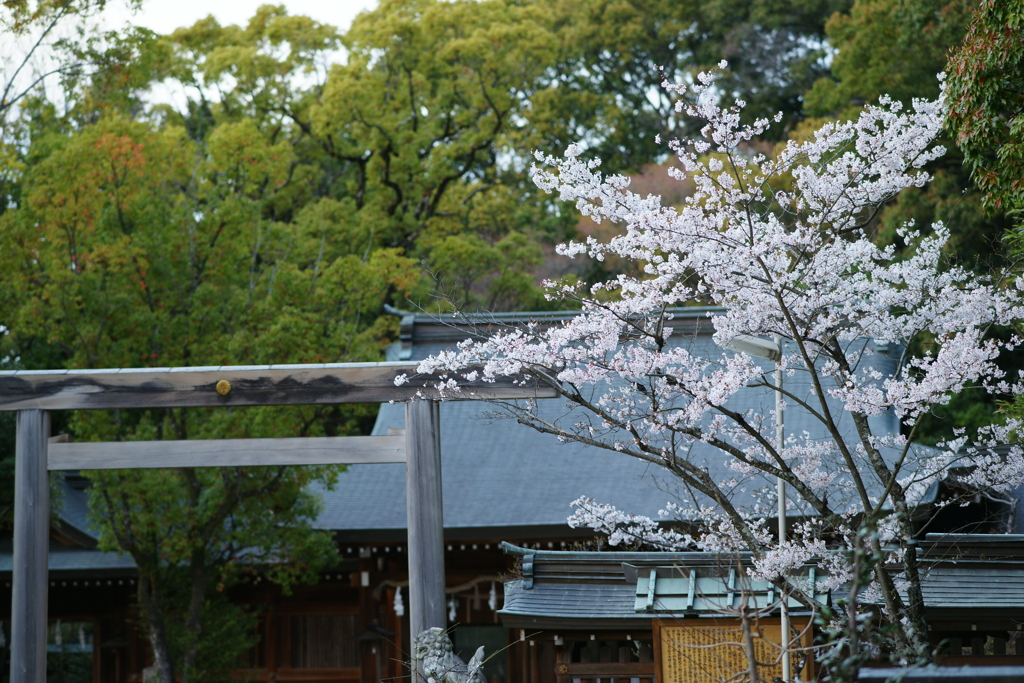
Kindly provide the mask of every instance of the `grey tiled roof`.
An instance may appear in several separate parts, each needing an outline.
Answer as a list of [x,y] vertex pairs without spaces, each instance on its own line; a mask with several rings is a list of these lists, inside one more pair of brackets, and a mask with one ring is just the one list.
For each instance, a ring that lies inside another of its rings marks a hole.
[[90,528],[88,520],[88,492],[83,488],[77,488],[69,485],[63,477],[61,479],[64,504],[60,514],[61,519],[67,524],[84,533],[96,538],[96,532]]
[[[560,443],[554,438],[508,421],[490,421],[483,414],[487,406],[469,402],[451,402],[440,406],[444,512],[445,527],[454,529],[564,525],[571,512],[570,502],[584,494],[635,512],[653,514],[665,504],[665,495],[656,488],[656,479],[662,473],[639,462],[614,453]],[[404,529],[406,524],[405,469],[400,465],[355,465],[339,478],[337,490],[325,495],[325,509],[317,524],[328,529]],[[404,428],[404,414],[402,405],[383,405],[373,434],[386,434],[388,427]]]

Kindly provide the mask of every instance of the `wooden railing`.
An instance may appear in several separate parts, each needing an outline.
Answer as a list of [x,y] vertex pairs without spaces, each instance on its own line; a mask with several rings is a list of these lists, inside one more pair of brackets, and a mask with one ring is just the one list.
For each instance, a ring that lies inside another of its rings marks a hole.
[[558,663],[555,667],[557,683],[572,683],[576,681],[583,683],[593,683],[600,679],[602,683],[655,683],[655,664],[651,662],[580,662],[578,663]]

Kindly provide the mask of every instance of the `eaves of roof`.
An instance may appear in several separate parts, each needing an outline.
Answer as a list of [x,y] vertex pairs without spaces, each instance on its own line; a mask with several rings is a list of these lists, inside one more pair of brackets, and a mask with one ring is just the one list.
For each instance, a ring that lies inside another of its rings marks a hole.
[[[51,539],[49,546],[48,563],[50,578],[55,580],[63,578],[108,578],[131,577],[136,575],[136,565],[130,556],[103,552],[99,550],[63,545]],[[0,542],[0,577],[11,577],[13,564],[13,554],[12,541],[8,539]]]
[[[692,553],[557,551],[524,548],[503,544],[504,551],[520,558],[520,578],[505,584],[505,606],[498,613],[509,628],[629,628],[666,614],[638,609],[638,579],[642,582],[643,574],[637,567],[685,567],[724,568],[723,557],[710,553]],[[1009,550],[1024,541],[1024,536],[1007,535],[965,536],[945,539],[964,548],[983,546],[989,549],[990,557],[999,556],[1006,559],[971,559],[960,561],[942,561],[923,570],[923,590],[929,619],[1016,618],[1024,609],[1024,557],[1000,552],[1000,545]],[[731,556],[725,564],[735,564],[741,557]],[[716,616],[709,610],[699,616]]]

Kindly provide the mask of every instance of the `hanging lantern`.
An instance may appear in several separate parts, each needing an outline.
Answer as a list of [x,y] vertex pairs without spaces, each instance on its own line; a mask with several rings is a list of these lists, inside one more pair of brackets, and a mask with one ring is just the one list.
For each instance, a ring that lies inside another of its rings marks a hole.
[[488,600],[488,605],[492,611],[497,611],[497,595],[495,582],[492,581]]
[[456,599],[453,595],[449,601],[448,605],[449,609],[448,614],[449,621],[454,622],[457,616],[457,603]]
[[401,587],[397,587],[393,601],[393,606],[396,616],[400,617],[404,616],[405,610],[401,591]]

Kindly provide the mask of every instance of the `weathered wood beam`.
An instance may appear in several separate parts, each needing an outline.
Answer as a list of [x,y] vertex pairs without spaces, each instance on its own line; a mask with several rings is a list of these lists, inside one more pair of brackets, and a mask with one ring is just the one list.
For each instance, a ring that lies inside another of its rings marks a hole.
[[49,443],[49,470],[207,467],[242,466],[354,464],[405,462],[405,436],[353,436],[342,437],[285,438],[157,441],[66,443]]
[[23,410],[18,412],[16,426],[13,539],[13,555],[10,683],[46,683],[47,626],[48,622],[48,554],[50,505],[47,466],[47,442],[49,434],[49,415],[43,410]]
[[[425,397],[436,397],[430,376],[415,374],[416,362],[373,363],[120,369],[100,370],[16,371],[0,372],[0,410],[42,409],[51,410],[221,406],[345,404],[412,400],[421,391]],[[546,387],[521,386],[507,378],[493,383],[479,382],[467,384],[463,399],[504,399],[553,397],[555,393]],[[400,386],[395,386],[395,377],[408,374],[410,381]]]
[[[419,399],[408,402],[405,407],[407,466],[406,472],[410,630],[411,640],[423,631],[433,627],[446,628],[445,599],[445,577],[439,408],[436,401]],[[420,671],[413,671],[413,683],[421,683],[425,680]]]

